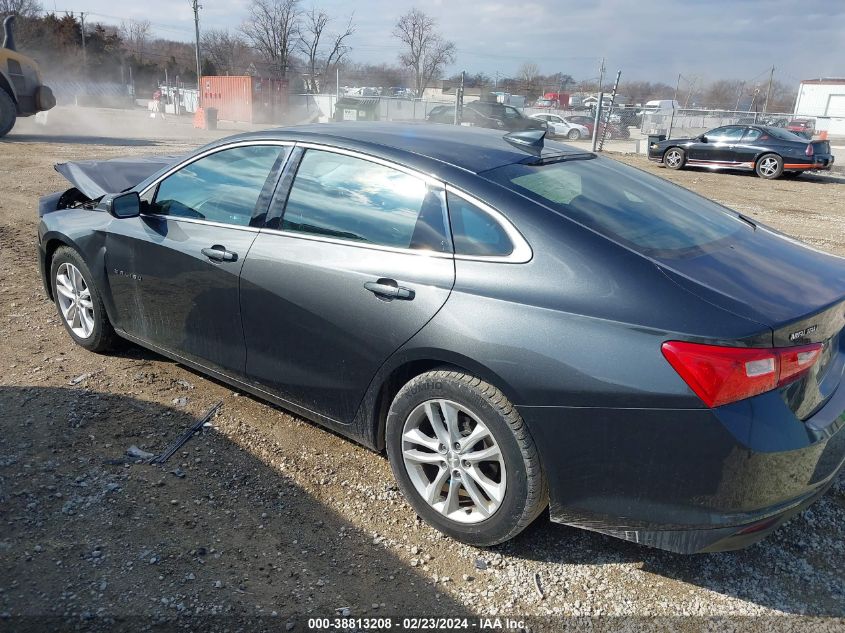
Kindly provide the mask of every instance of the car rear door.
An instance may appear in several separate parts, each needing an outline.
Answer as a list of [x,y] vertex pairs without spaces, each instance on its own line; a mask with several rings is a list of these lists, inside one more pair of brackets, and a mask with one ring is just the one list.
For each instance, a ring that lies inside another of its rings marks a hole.
[[247,353],[247,376],[256,386],[286,401],[342,423],[350,423],[373,376],[391,354],[421,329],[443,306],[454,284],[455,272],[442,186],[432,179],[369,156],[308,145],[295,150],[271,208],[266,228],[260,231],[245,262],[241,277],[241,297]]
[[252,225],[254,216],[265,212],[282,163],[290,147],[274,143],[238,145],[218,148],[177,167],[142,193],[142,213],[140,217],[112,222],[106,242],[105,262],[116,309],[116,326],[134,338],[203,365],[231,375],[242,376],[245,365],[245,349],[239,301],[239,277],[247,252],[258,234],[258,228]]

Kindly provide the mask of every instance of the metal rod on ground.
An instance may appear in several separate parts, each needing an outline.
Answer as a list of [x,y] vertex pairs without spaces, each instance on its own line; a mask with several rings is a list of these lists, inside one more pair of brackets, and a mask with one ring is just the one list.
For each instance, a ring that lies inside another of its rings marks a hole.
[[598,102],[596,106],[596,111],[594,121],[594,125],[592,139],[592,151],[595,152],[596,151],[596,147],[598,131],[599,126],[602,107],[603,97],[603,92],[599,92],[598,97]]
[[[621,75],[621,69],[617,74],[612,91],[609,105],[608,105],[604,123],[601,132],[601,137],[598,146],[598,151],[602,151],[604,142],[607,134],[608,127],[610,123],[610,118],[613,108]],[[621,119],[620,124],[621,126]]]
[[163,464],[177,451],[206,423],[212,418],[223,403],[219,401],[198,421],[184,432],[160,455],[152,458],[149,463],[154,464]]

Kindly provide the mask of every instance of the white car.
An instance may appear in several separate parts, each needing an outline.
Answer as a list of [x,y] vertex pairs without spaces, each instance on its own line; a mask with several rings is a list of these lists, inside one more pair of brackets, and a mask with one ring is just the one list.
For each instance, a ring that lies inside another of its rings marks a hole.
[[588,128],[582,125],[568,122],[562,117],[554,114],[532,114],[531,118],[545,121],[548,125],[549,135],[559,137],[565,137],[571,140],[577,140],[583,138],[589,138],[590,134]]

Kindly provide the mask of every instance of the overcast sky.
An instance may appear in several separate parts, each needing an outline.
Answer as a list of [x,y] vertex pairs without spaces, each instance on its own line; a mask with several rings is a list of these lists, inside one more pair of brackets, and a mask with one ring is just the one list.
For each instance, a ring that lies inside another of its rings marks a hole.
[[[802,78],[845,76],[845,0],[580,0],[576,2],[556,0],[429,0],[318,0],[316,4],[337,18],[338,27],[354,7],[357,32],[349,41],[353,61],[395,63],[399,48],[391,33],[395,19],[414,5],[437,19],[440,32],[457,45],[457,63],[448,70],[513,75],[524,61],[536,62],[542,73],[568,72],[578,80],[597,76],[601,57],[605,56],[608,73],[623,72],[623,78],[674,83],[679,73],[704,81],[722,78],[765,81],[773,64],[776,79],[795,84]],[[193,19],[189,0],[145,0],[137,2],[106,0],[42,0],[45,9],[87,11],[94,22],[119,23],[121,19],[148,19],[159,36],[188,41],[193,40]],[[201,28],[237,28],[246,16],[249,0],[201,0]],[[303,0],[303,7],[311,7],[311,0]]]

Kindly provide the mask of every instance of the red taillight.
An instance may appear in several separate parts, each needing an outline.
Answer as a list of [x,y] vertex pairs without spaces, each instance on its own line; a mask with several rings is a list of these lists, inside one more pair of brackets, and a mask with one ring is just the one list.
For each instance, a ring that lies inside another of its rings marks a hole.
[[810,157],[814,155],[814,149],[812,144],[808,144],[805,150],[805,155],[809,157]]
[[709,407],[715,407],[763,393],[793,381],[812,367],[818,359],[823,345],[817,344],[784,348],[742,348],[717,346],[675,341],[669,341],[662,345],[663,355],[686,383],[702,400]]

